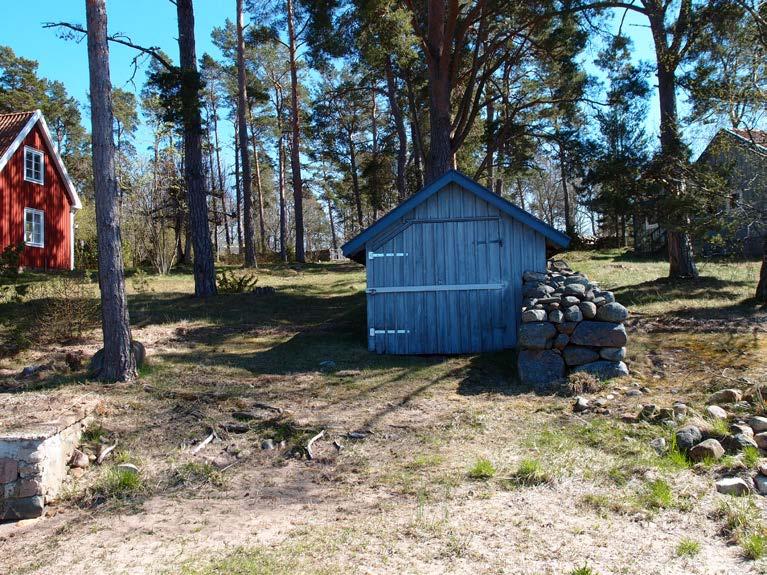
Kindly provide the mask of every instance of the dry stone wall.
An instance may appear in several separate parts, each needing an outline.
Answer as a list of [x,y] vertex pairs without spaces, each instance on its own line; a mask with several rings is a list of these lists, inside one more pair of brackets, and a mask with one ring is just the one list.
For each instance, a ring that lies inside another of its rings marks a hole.
[[518,369],[521,382],[533,386],[538,393],[554,392],[569,372],[587,372],[601,379],[607,379],[628,375],[628,369],[623,360],[626,354],[627,334],[623,323],[628,317],[628,310],[616,301],[612,292],[602,290],[584,275],[573,271],[563,260],[549,261],[547,273],[527,271],[523,277],[523,307],[518,342],[519,348]]
[[67,473],[67,462],[80,440],[81,434],[88,422],[88,412],[92,408],[88,407],[65,415],[55,420],[12,431],[0,433],[0,521],[26,519],[42,516],[45,504],[53,500],[58,496],[63,481]]

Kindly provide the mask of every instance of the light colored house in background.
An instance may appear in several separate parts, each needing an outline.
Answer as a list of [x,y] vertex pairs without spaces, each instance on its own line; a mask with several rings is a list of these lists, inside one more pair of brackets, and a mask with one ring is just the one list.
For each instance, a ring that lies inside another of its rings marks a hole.
[[44,269],[74,269],[74,244],[75,212],[82,207],[77,192],[53,143],[50,132],[41,112],[37,111],[31,112],[0,114],[0,252],[9,246],[23,245],[20,264],[25,268]]
[[763,252],[764,237],[767,232],[767,223],[764,218],[767,213],[767,132],[751,130],[722,129],[714,137],[696,162],[723,169],[727,176],[728,187],[726,191],[725,218],[729,212],[733,220],[743,218],[743,224],[738,226],[730,233],[724,234],[725,247],[729,252],[742,254],[747,257],[760,257]]

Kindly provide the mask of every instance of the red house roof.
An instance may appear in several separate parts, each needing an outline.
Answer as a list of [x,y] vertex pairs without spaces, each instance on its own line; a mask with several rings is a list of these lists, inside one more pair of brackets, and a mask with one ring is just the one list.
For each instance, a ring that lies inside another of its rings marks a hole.
[[729,129],[728,131],[745,140],[758,146],[767,147],[767,132],[758,130]]
[[4,169],[8,162],[18,149],[26,137],[39,122],[41,131],[53,158],[54,163],[64,182],[73,207],[78,210],[82,207],[78,194],[55,147],[49,130],[41,111],[37,110],[32,112],[25,112],[0,114],[0,173]]

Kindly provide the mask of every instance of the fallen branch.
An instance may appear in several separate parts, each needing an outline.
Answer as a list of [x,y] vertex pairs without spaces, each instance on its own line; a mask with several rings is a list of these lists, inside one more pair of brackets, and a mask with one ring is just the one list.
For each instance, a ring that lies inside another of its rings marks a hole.
[[309,440],[305,448],[306,456],[307,454],[307,459],[311,460],[313,459],[312,448],[313,444],[318,440],[322,438],[325,434],[325,430],[323,430]]
[[102,464],[102,463],[112,451],[116,448],[118,444],[118,440],[115,440],[115,443],[102,449],[97,457],[96,462],[98,464]]
[[215,432],[211,431],[210,435],[209,435],[201,442],[197,446],[193,448],[191,453],[194,454],[198,453],[200,451],[210,443],[211,443],[216,436]]
[[262,409],[269,410],[273,411],[279,414],[283,414],[283,409],[278,407],[273,406],[263,403],[257,402],[253,404],[253,408],[254,407]]

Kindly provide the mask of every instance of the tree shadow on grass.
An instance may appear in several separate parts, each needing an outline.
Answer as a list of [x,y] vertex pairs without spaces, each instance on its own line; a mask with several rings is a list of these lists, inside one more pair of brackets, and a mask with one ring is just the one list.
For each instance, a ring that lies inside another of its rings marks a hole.
[[522,385],[517,374],[517,350],[510,349],[496,352],[479,354],[472,357],[464,371],[464,375],[459,385],[457,392],[461,395],[471,396],[484,395],[491,395],[514,396],[527,394],[532,392],[531,387]]
[[668,302],[701,299],[721,299],[738,300],[740,306],[742,295],[742,288],[750,286],[750,282],[744,281],[723,280],[712,276],[705,276],[697,279],[684,279],[660,278],[632,285],[619,287],[614,290],[616,298],[625,305],[630,306],[644,305],[662,302]]

